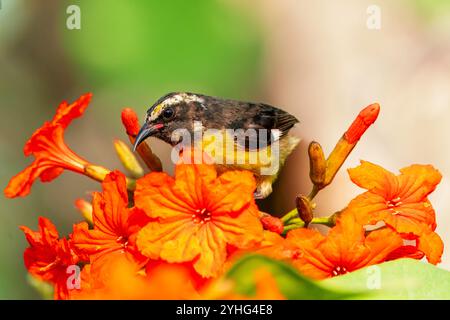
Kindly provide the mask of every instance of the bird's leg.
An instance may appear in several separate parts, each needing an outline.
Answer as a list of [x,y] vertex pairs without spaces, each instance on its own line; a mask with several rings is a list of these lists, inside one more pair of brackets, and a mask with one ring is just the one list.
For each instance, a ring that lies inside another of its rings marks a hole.
[[259,185],[258,185],[254,194],[254,198],[257,199],[263,199],[270,195],[272,192],[272,179],[264,179],[266,180],[262,180]]

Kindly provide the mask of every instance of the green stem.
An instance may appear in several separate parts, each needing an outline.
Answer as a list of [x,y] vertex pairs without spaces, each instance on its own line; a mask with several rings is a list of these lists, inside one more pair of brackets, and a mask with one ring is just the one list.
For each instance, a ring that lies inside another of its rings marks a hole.
[[297,208],[294,208],[294,209],[290,211],[282,217],[281,216],[281,221],[285,224],[290,221],[290,220],[294,218],[298,218],[298,213]]
[[285,226],[283,230],[283,234],[290,230],[301,228],[305,227],[304,226],[304,223],[299,223],[295,224],[292,224]]
[[304,221],[302,219],[298,218],[294,218],[290,220],[289,220],[288,224],[295,224],[304,223]]
[[317,195],[320,190],[320,189],[317,185],[313,185],[313,187],[309,195],[308,196],[309,200],[312,201],[316,195]]
[[325,225],[329,227],[333,227],[334,226],[334,222],[332,216],[328,216],[330,217],[321,217],[313,218],[313,220],[309,223],[312,224],[320,224]]
[[[283,230],[284,235],[287,231],[299,228],[301,228],[305,227],[305,223],[299,218],[295,218],[291,220],[290,220],[288,224],[285,224],[285,226]],[[313,218],[310,224],[319,224],[324,225],[329,227],[333,227],[334,225],[334,221],[333,214],[332,216],[326,217],[319,217]]]

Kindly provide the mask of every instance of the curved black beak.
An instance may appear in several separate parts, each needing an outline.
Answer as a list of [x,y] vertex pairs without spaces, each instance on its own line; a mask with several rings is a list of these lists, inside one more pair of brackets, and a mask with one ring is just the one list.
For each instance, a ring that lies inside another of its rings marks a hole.
[[139,145],[141,143],[147,138],[151,136],[164,126],[161,124],[149,125],[145,123],[140,130],[137,136],[133,146],[133,151],[136,151],[136,149]]

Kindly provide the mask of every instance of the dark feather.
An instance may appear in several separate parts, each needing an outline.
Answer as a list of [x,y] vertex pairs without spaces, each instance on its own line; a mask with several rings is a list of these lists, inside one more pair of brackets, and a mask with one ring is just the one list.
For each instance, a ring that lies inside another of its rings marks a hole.
[[[267,133],[264,139],[260,139],[261,135],[253,136],[245,136],[247,137],[237,139],[237,143],[249,150],[253,150],[259,148],[263,148],[275,141],[285,136],[294,125],[299,122],[295,117],[284,111],[275,107],[265,104],[261,104],[247,103],[248,112],[242,116],[245,117],[238,123],[235,122],[232,126],[232,128],[241,128],[245,130],[250,129],[254,129],[261,134],[262,132],[258,130],[265,129]],[[272,133],[271,130],[280,130],[278,135]],[[243,145],[243,141],[245,141],[245,145]]]

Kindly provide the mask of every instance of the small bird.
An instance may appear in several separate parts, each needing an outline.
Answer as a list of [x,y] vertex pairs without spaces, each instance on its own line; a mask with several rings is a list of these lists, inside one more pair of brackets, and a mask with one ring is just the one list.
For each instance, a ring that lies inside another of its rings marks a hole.
[[[261,199],[266,198],[272,191],[272,185],[287,157],[301,140],[287,133],[299,121],[292,115],[278,108],[262,103],[243,102],[235,100],[225,99],[200,94],[184,92],[173,92],[162,97],[148,109],[144,124],[137,135],[134,145],[134,149],[148,137],[153,136],[175,147],[181,143],[190,143],[192,147],[199,147],[214,159],[218,174],[230,170],[249,170],[254,174],[257,184],[254,198]],[[186,132],[192,137],[201,132],[201,139],[196,140],[186,136]]]

